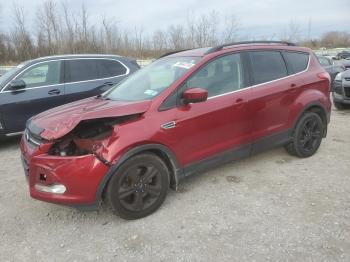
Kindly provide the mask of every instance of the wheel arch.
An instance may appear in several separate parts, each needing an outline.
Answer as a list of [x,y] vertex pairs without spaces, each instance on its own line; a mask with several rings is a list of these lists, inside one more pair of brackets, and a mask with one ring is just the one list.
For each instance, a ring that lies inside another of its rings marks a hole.
[[303,108],[299,113],[295,120],[293,124],[293,134],[300,118],[307,112],[313,112],[319,115],[323,123],[324,129],[323,133],[323,137],[326,137],[327,133],[327,128],[329,120],[329,114],[327,114],[327,110],[326,109],[321,103],[317,102],[311,102],[304,106]]
[[104,176],[101,181],[96,194],[96,199],[99,204],[102,201],[103,195],[108,183],[113,175],[124,162],[134,156],[143,153],[148,153],[146,152],[152,153],[156,155],[163,160],[168,168],[170,176],[170,187],[176,190],[180,181],[183,176],[183,168],[179,164],[174,153],[167,147],[163,145],[159,144],[147,144],[141,145],[136,147],[129,150],[114,164],[110,168]]

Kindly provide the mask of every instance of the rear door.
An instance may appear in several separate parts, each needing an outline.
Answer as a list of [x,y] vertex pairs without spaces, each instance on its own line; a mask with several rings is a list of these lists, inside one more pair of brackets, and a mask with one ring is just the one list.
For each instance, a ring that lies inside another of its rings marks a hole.
[[106,91],[121,80],[125,76],[129,73],[129,68],[120,62],[114,59],[102,58],[81,58],[77,59],[65,60],[65,85],[66,101],[70,102],[100,94]]
[[0,102],[2,109],[2,118],[5,134],[19,132],[24,130],[26,121],[32,116],[51,108],[64,104],[65,101],[64,96],[63,74],[64,66],[61,60],[41,62],[32,65],[26,68],[17,76],[13,79],[19,80],[23,80],[26,84],[25,88],[18,90],[11,90],[8,84],[0,94]]
[[[281,53],[282,52],[269,50],[262,50],[260,51],[253,51],[249,52],[251,70],[253,81],[252,96],[249,106],[251,111],[254,112],[253,125],[253,137],[255,142],[259,142],[263,138],[268,137],[285,130],[289,112],[288,108],[292,103],[294,95],[294,88],[300,83],[292,83],[286,78],[288,75],[287,68]],[[256,145],[252,150],[256,152],[259,148]]]
[[281,141],[288,139],[289,131],[288,122],[291,106],[296,98],[302,91],[303,81],[302,77],[297,74],[301,72],[300,67],[306,69],[308,62],[308,57],[302,61],[296,52],[281,52],[277,50],[262,50],[260,51],[250,51],[249,53],[253,83],[251,100],[249,105],[250,111],[254,114],[253,123],[253,138],[255,142],[253,146],[253,152],[257,152],[273,145],[281,143]]

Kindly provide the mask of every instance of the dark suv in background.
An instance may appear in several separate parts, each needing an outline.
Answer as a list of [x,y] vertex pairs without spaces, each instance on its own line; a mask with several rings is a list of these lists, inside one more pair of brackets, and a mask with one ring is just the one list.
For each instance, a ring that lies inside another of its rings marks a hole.
[[48,109],[77,100],[101,94],[133,72],[140,69],[136,62],[127,58],[113,55],[63,55],[59,56],[44,57],[32,60],[23,63],[3,75],[0,79],[0,137],[16,135],[25,129],[25,123],[30,117]]
[[350,57],[350,51],[348,50],[344,50],[340,52],[336,55],[337,59],[345,59]]
[[335,78],[337,74],[346,70],[345,66],[341,63],[336,63],[330,58],[323,56],[317,56],[318,60],[323,68],[328,72],[331,78],[331,86],[333,91],[333,83]]

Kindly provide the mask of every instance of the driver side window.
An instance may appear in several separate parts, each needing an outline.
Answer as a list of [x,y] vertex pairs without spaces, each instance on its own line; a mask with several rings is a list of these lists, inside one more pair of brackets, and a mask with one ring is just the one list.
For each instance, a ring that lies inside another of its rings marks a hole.
[[208,98],[215,96],[220,95],[238,90],[244,88],[244,74],[243,67],[240,54],[231,54],[219,58],[215,60],[210,62],[198,71],[185,83],[183,91],[190,88],[199,87],[208,90]]
[[46,62],[35,65],[27,70],[26,70],[17,77],[16,80],[23,80],[25,83],[27,88],[37,87],[42,86],[59,84],[60,82],[61,68],[61,61],[49,61],[51,62]]

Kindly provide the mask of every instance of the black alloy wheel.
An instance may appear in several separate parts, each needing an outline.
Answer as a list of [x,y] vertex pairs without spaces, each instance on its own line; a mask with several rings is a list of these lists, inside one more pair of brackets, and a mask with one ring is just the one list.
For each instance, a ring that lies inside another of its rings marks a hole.
[[301,149],[306,152],[312,152],[316,150],[319,146],[320,142],[322,138],[322,123],[320,123],[316,117],[308,117],[303,123],[302,127],[301,127],[298,139],[300,146]]
[[285,146],[286,150],[291,154],[303,158],[312,156],[318,149],[321,143],[323,136],[324,130],[324,126],[322,120],[319,115],[313,112],[306,112],[299,120],[294,131],[293,137],[291,142]]
[[107,198],[113,210],[121,217],[125,219],[136,219],[144,217],[154,212],[163,202],[166,196],[169,185],[169,173],[167,167],[161,159],[157,155],[146,153],[148,154],[142,154],[132,157],[119,167],[117,172],[113,176],[107,188]]

